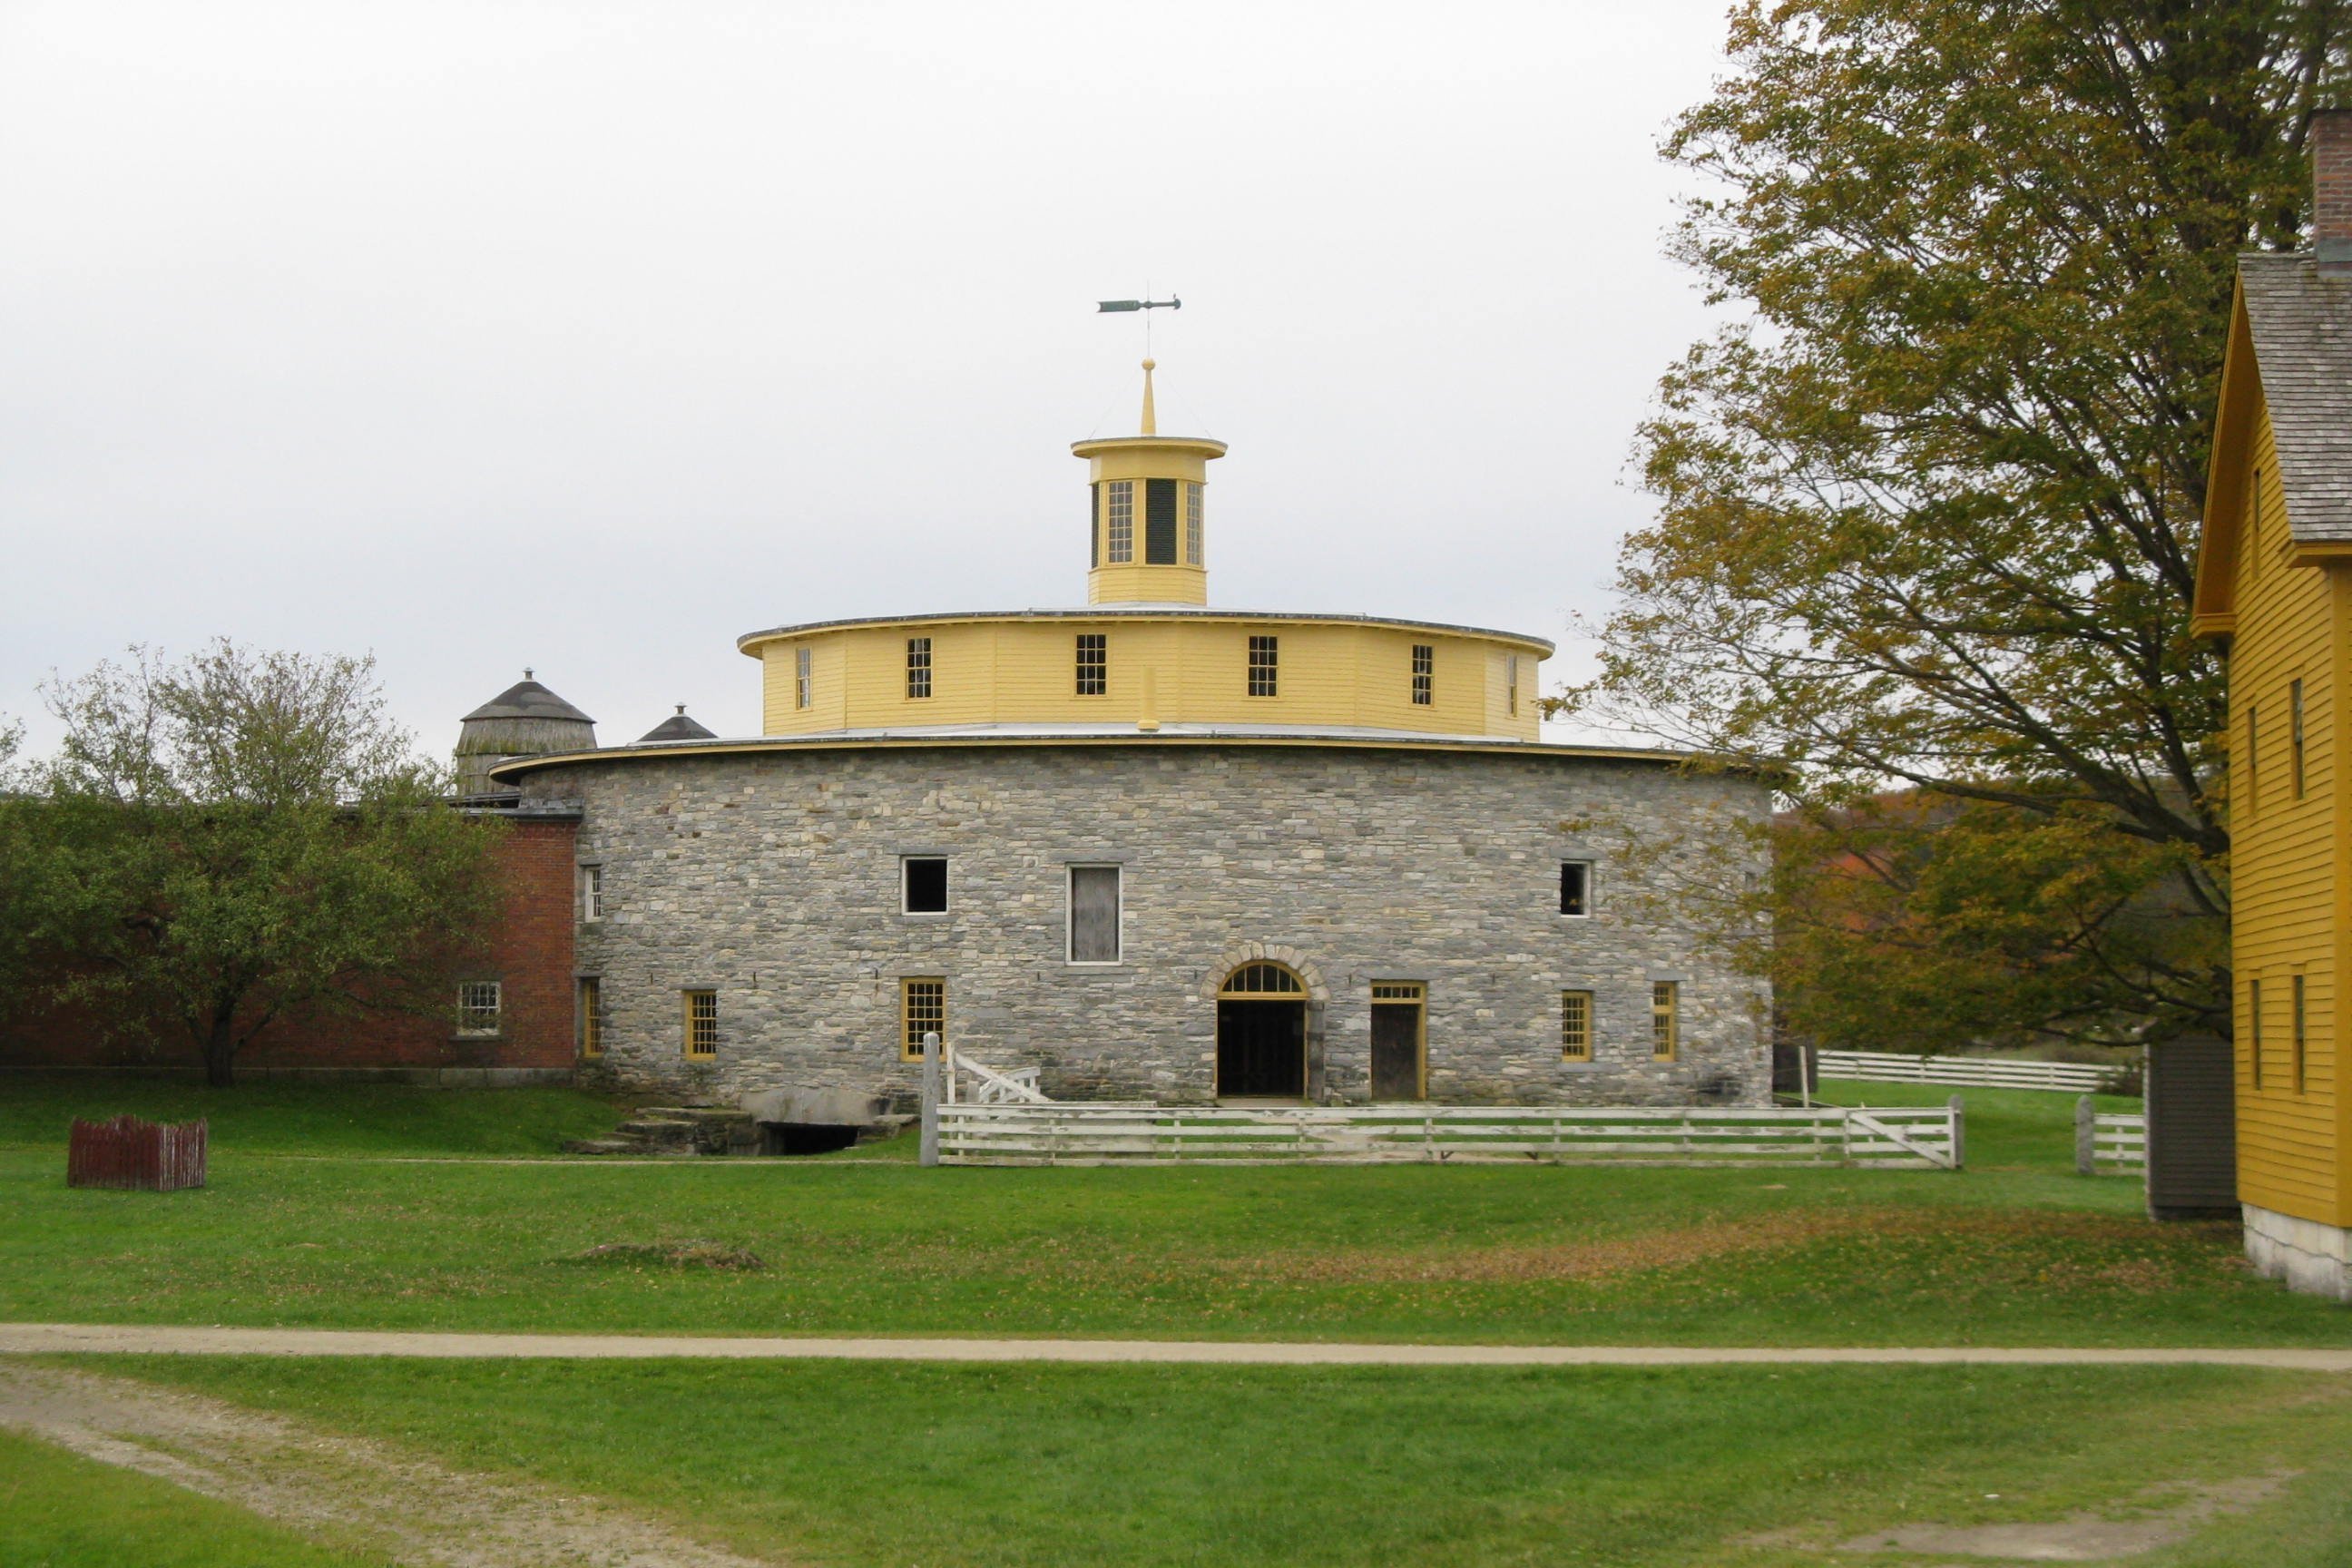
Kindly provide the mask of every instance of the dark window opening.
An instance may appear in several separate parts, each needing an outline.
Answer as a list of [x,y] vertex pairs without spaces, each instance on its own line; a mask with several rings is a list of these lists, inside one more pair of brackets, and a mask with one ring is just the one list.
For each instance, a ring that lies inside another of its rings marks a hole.
[[904,913],[945,913],[948,907],[948,860],[940,857],[908,857],[903,860]]
[[1580,861],[1561,862],[1560,870],[1559,910],[1561,914],[1570,916],[1587,916],[1591,912],[1591,863]]
[[1145,558],[1147,564],[1177,564],[1177,480],[1150,478],[1146,482]]

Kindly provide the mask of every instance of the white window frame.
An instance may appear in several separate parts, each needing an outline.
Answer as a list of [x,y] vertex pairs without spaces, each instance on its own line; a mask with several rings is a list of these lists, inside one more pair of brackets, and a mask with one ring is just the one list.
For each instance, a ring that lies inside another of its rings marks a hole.
[[1131,479],[1107,481],[1105,532],[1106,536],[1105,561],[1107,564],[1129,564],[1134,562],[1135,524],[1134,482]]
[[[1561,872],[1561,879],[1564,884],[1568,867],[1581,867],[1583,871],[1583,910],[1579,914],[1562,909],[1559,910],[1559,918],[1567,920],[1591,920],[1597,906],[1595,864],[1591,859],[1563,856],[1559,862]],[[1556,887],[1556,892],[1562,890]]]
[[[1071,967],[1110,968],[1122,966],[1125,963],[1124,924],[1126,910],[1123,864],[1117,862],[1072,862],[1066,867],[1065,886],[1065,963]],[[1111,871],[1116,878],[1117,914],[1113,928],[1117,954],[1114,958],[1081,960],[1075,956],[1075,916],[1076,875],[1079,871]]]
[[583,923],[598,923],[603,920],[604,903],[603,879],[604,867],[600,864],[583,864],[579,867],[581,895],[581,919]]
[[[499,1037],[503,1031],[503,989],[501,980],[463,981],[458,984],[456,1037],[462,1038],[489,1038]],[[487,1026],[469,1025],[468,1019],[485,1015],[491,1020]],[[488,1005],[483,1006],[478,998],[486,991]]]
[[[933,854],[915,854],[900,856],[900,914],[919,918],[935,918],[950,913],[952,903],[949,856]],[[916,861],[938,861],[941,867],[941,907],[936,910],[914,910],[910,901],[910,867]]]
[[1203,565],[1203,483],[1186,480],[1184,524],[1184,561],[1188,566],[1199,567]]
[[803,644],[795,649],[795,710],[808,710],[813,704],[813,649]]

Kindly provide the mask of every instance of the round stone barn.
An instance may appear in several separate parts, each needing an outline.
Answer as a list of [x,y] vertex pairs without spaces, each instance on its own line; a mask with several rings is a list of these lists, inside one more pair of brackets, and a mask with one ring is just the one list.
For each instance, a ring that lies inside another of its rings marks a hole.
[[1087,467],[1087,605],[782,625],[737,639],[763,672],[763,735],[729,740],[673,721],[635,744],[507,756],[488,775],[520,809],[579,814],[576,958],[583,1073],[710,1104],[785,1096],[910,1098],[919,1085],[924,1033],[998,1072],[1033,1068],[1049,1097],[1283,1102],[1765,1103],[1769,1093],[1769,990],[1727,962],[1709,891],[1763,872],[1753,833],[1770,809],[1766,782],[1657,752],[1544,744],[1538,721],[1542,637],[1363,615],[1234,611],[1208,605],[1206,471],[1223,443],[1156,434],[1148,361],[1140,434],[1076,444]]

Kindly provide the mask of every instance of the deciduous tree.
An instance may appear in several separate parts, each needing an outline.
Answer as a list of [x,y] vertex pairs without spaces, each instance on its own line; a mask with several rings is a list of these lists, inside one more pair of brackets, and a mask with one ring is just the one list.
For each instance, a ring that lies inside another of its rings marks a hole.
[[290,1009],[330,1013],[385,1006],[450,1009],[446,963],[481,940],[496,912],[495,823],[446,808],[446,777],[415,755],[409,736],[388,719],[369,658],[257,652],[223,641],[174,664],[148,650],[47,689],[51,710],[66,728],[60,752],[44,768],[35,810],[51,878],[73,893],[50,913],[68,998],[111,1003],[130,1021],[169,1020],[200,1051],[208,1082],[231,1084],[238,1049]]
[[[1831,810],[1900,784],[1978,805],[1970,863],[2000,842],[2004,900],[2054,900],[2088,856],[2103,889],[2221,921],[2228,910],[2221,667],[2186,630],[2211,415],[2238,250],[2294,246],[2308,200],[2302,124],[2345,62],[2352,15],[2335,0],[1753,0],[1733,13],[1730,78],[1674,128],[1666,153],[1724,188],[1689,205],[1672,248],[1738,316],[1670,370],[1639,448],[1657,521],[1627,541],[1598,682],[1574,698],[1712,755],[1792,763],[1817,837],[1840,820]],[[2228,1025],[2223,949],[2179,923],[2178,947],[2107,954],[2129,984],[2122,1030]],[[2017,990],[1996,1012],[2081,1019],[2059,986]],[[2104,931],[2074,932],[2096,968]],[[1948,921],[1929,900],[1911,914]]]

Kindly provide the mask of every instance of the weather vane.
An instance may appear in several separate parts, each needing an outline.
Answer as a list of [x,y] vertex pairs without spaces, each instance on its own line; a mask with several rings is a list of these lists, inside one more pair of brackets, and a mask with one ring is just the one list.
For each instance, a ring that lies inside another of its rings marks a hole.
[[1163,308],[1181,309],[1181,299],[1171,297],[1169,300],[1161,301],[1148,300],[1106,300],[1098,302],[1098,313],[1144,311]]

